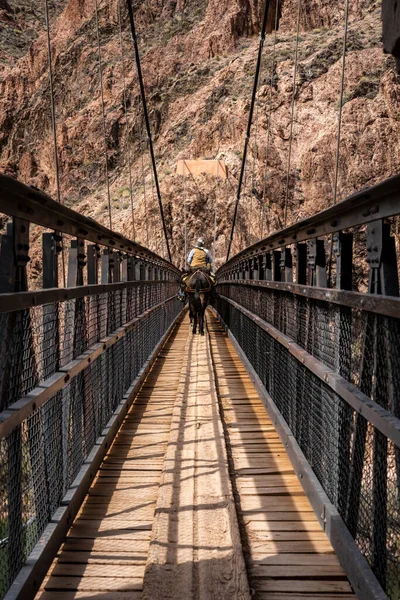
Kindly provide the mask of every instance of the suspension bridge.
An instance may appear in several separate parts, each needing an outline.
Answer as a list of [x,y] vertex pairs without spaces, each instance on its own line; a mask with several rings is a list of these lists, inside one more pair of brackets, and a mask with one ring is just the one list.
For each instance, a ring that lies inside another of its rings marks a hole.
[[[246,137],[226,260],[217,272],[217,302],[207,310],[206,336],[192,336],[186,309],[177,297],[181,273],[171,252],[153,148],[131,0],[126,1],[166,251],[165,257],[114,230],[108,186],[109,228],[62,204],[54,103],[51,107],[58,200],[7,175],[0,175],[0,209],[7,221],[0,248],[0,594],[5,599],[72,600],[196,599],[327,600],[398,600],[400,596],[400,351],[399,251],[400,178],[399,174],[337,202],[343,77],[340,92],[334,198],[329,208],[287,226],[291,147],[300,24],[300,0],[297,21],[284,227],[231,256],[251,129],[269,8],[266,1]],[[32,285],[29,268],[32,249],[40,238],[41,285]],[[362,291],[354,291],[356,272],[364,268],[369,282]],[[344,74],[349,0],[345,12],[342,66]],[[50,90],[52,77],[49,17],[47,12]],[[101,93],[104,145],[107,156],[104,98]],[[102,89],[101,44],[98,36],[99,76]],[[132,231],[135,235],[131,180]],[[123,102],[126,114],[127,100],[124,82]]]

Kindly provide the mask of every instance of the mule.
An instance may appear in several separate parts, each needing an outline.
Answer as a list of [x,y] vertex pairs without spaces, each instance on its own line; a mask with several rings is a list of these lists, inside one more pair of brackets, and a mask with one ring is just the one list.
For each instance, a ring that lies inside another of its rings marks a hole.
[[188,297],[190,321],[192,325],[192,330],[193,334],[197,334],[197,327],[198,325],[200,335],[204,335],[204,317],[206,308],[208,304],[211,290],[211,283],[209,277],[202,271],[200,270],[193,273],[188,279],[186,292]]

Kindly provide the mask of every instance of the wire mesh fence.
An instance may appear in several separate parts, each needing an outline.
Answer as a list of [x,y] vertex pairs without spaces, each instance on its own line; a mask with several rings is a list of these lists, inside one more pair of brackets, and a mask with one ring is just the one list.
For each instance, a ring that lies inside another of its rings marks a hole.
[[[0,598],[6,593],[64,497],[112,415],[159,341],[182,309],[182,305],[176,298],[176,281],[139,281],[118,290],[6,313],[0,314],[1,410],[19,408],[15,403],[32,391],[40,393],[62,369],[65,374],[62,386],[0,438]],[[95,351],[94,358],[76,373],[70,368]],[[112,344],[104,344],[112,337]]]
[[[289,346],[294,343],[331,371],[338,374],[396,417],[400,417],[400,318],[392,318],[358,309],[303,297],[285,291],[223,282],[219,286],[218,313],[239,344],[290,428],[301,449],[330,500],[334,504],[390,600],[398,600],[400,591],[400,449],[291,352]],[[257,321],[257,316],[283,334],[279,340]]]

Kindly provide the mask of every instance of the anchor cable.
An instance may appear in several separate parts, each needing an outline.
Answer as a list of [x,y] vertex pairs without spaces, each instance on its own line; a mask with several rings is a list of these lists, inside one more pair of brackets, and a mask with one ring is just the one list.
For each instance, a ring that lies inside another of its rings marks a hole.
[[296,82],[298,62],[298,54],[299,40],[300,26],[301,4],[301,0],[298,0],[297,29],[296,34],[295,57],[293,79],[293,85],[291,107],[290,129],[289,142],[288,163],[287,167],[286,188],[284,210],[284,227],[286,227],[287,221],[287,212],[288,204],[289,186],[290,176],[291,160],[293,136],[293,127],[295,103],[296,87]]
[[[266,186],[269,152],[269,148],[271,129],[272,101],[272,92],[275,69],[277,36],[279,12],[280,4],[280,0],[276,0],[276,7],[275,18],[274,33],[273,48],[270,83],[269,98],[267,125],[267,134],[264,171],[263,184],[262,201],[261,224],[260,239],[262,239],[264,231],[265,206]],[[270,228],[270,212],[268,206],[268,214],[267,221],[268,223],[267,234],[269,234]]]
[[238,185],[235,205],[229,242],[227,252],[226,261],[228,261],[230,254],[233,239],[241,193],[246,162],[247,152],[250,136],[257,89],[260,71],[262,54],[265,38],[270,0],[265,0],[264,14],[263,19],[259,45],[257,61],[255,74],[251,101],[249,113],[248,123],[245,141],[242,162]]
[[[333,200],[334,206],[337,202],[338,182],[339,167],[341,134],[343,101],[345,78],[346,56],[348,30],[349,14],[349,0],[345,0],[345,15],[344,19],[343,42],[342,60],[341,81],[339,100],[338,116],[337,139],[335,163],[334,181]],[[328,287],[331,287],[333,251],[333,234],[331,240],[329,256],[328,281]]]
[[97,40],[98,52],[99,80],[101,97],[102,119],[103,138],[105,159],[105,173],[107,189],[107,194],[109,217],[109,226],[112,230],[111,204],[110,189],[108,167],[108,161],[107,142],[106,129],[105,108],[102,70],[103,72],[102,64],[99,23],[98,12],[98,0],[95,0],[95,16]]
[[349,0],[346,0],[345,9],[345,16],[343,38],[342,68],[341,77],[341,83],[339,104],[338,117],[337,144],[336,151],[335,170],[334,187],[333,204],[336,204],[337,200],[338,177],[340,153],[341,132],[344,89],[345,77],[346,54],[349,14]]
[[161,196],[153,146],[151,132],[149,117],[148,113],[144,86],[140,60],[139,50],[138,46],[131,0],[127,0],[127,4],[129,15],[130,24],[132,37],[134,48],[136,64],[139,81],[141,95],[147,133],[150,153],[156,189],[159,208],[166,245],[169,260],[172,264],[172,259],[169,244]]
[[[52,66],[51,47],[50,24],[48,0],[45,0],[45,12],[46,28],[47,42],[48,64],[48,68],[50,92],[51,116],[52,121],[53,143],[55,168],[57,200],[62,205],[61,194],[58,151],[56,124],[56,116],[54,96],[53,71]],[[63,283],[63,287],[66,288],[66,273],[64,251],[64,240],[62,232],[55,232],[56,236],[60,235],[61,241],[61,259]]]
[[120,47],[122,66],[123,94],[123,103],[126,127],[127,131],[126,144],[126,151],[128,167],[131,210],[133,240],[135,240],[135,231],[134,208],[133,194],[132,175],[132,170],[130,148],[129,142],[128,115],[127,103],[126,86],[125,61],[125,57],[123,45],[121,10],[121,0],[118,0],[118,13],[119,35]]

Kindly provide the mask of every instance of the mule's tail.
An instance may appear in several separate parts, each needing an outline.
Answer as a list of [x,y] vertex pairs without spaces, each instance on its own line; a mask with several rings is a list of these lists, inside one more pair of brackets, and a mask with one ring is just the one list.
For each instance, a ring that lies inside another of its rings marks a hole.
[[196,281],[195,290],[195,292],[194,296],[195,300],[199,300],[200,299],[201,281],[199,277]]

